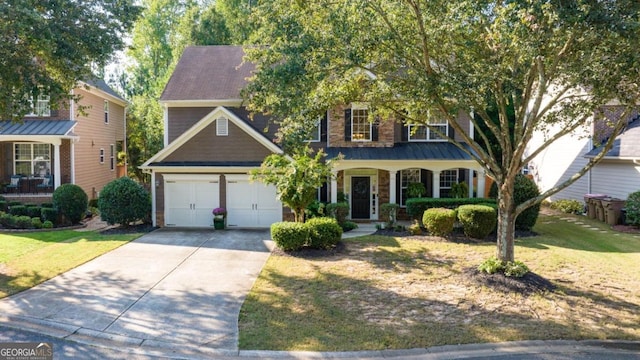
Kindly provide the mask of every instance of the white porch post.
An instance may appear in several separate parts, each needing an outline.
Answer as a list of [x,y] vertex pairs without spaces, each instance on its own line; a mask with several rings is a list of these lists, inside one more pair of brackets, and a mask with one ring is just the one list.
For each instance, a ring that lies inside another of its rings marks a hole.
[[76,183],[75,176],[75,143],[74,141],[70,141],[70,148],[71,150],[70,155],[71,163],[71,167],[70,171],[71,171],[70,181],[73,185],[74,184]]
[[330,189],[331,193],[331,202],[333,203],[337,203],[337,175],[338,171],[332,170],[332,175],[331,182],[330,186],[332,187]]
[[478,170],[478,179],[477,184],[478,182],[477,189],[477,193],[480,198],[484,197],[485,191],[485,179],[486,175],[484,170],[480,170],[479,172]]
[[389,203],[393,204],[397,203],[396,194],[396,189],[397,185],[396,178],[397,171],[389,171],[390,180],[389,189],[390,194],[389,195]]
[[61,175],[60,148],[60,144],[56,143],[55,145],[54,143],[54,189],[59,187],[61,184]]
[[474,189],[473,184],[473,180],[474,170],[472,169],[468,169],[468,192],[468,196],[469,198],[473,198]]
[[441,172],[439,171],[433,171],[432,180],[432,188],[433,198],[440,198],[440,176]]
[[157,215],[156,210],[157,206],[156,201],[156,191],[157,193],[156,184],[156,175],[155,171],[151,171],[151,189],[152,211],[152,224],[154,227],[157,226]]

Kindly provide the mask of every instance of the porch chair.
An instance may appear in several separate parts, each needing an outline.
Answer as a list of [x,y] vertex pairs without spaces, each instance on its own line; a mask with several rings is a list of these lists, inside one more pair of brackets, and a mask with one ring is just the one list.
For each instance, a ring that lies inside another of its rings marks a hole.
[[42,183],[36,185],[36,193],[38,193],[40,189],[42,189],[46,190],[52,188],[52,179],[51,175],[45,175],[42,180]]
[[10,179],[10,183],[5,187],[7,191],[11,189],[15,189],[15,192],[19,192],[20,186],[21,175],[12,175]]

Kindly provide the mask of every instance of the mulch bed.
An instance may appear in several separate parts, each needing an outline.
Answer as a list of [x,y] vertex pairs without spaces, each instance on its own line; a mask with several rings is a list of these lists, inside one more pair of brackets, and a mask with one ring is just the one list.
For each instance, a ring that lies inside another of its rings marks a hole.
[[328,249],[322,249],[310,248],[306,247],[299,250],[293,251],[285,251],[277,247],[273,248],[272,254],[279,256],[301,258],[310,259],[328,257],[335,256],[342,253],[346,250],[346,245],[341,241],[333,247]]
[[537,293],[552,292],[555,290],[556,286],[548,280],[532,272],[526,274],[520,278],[508,277],[501,273],[489,274],[480,271],[475,268],[467,268],[464,273],[475,283],[505,293],[519,293],[525,295],[529,295]]

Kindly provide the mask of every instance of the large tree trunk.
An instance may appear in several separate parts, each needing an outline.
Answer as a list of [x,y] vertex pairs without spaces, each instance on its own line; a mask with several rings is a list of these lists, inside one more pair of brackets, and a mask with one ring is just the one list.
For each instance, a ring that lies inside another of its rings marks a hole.
[[499,186],[498,207],[497,243],[497,252],[496,257],[500,260],[505,262],[514,260],[515,219],[516,220],[514,199],[513,195],[514,187],[513,180],[510,184],[508,182]]

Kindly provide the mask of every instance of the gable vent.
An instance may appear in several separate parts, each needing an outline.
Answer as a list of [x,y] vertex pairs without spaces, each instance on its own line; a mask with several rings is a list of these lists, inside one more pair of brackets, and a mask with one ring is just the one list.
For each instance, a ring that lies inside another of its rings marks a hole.
[[219,117],[221,118],[216,119],[216,135],[219,136],[228,136],[228,119],[224,117]]

